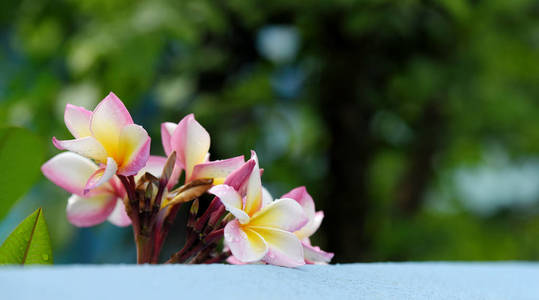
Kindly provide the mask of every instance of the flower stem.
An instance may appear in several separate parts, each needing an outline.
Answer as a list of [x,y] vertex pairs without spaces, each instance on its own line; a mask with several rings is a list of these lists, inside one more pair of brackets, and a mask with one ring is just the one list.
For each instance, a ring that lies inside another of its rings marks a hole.
[[222,238],[224,233],[224,229],[215,230],[204,236],[203,234],[197,235],[194,231],[190,229],[189,231],[188,238],[184,247],[179,251],[172,256],[166,263],[184,263],[192,257],[199,254],[200,252],[213,245],[221,238]]
[[141,193],[137,193],[135,186],[134,176],[127,176],[129,177],[118,175],[125,189],[129,200],[126,204],[126,211],[131,220],[137,251],[137,263],[139,264],[150,263],[152,258],[153,246],[153,236],[154,225],[149,221],[153,218],[147,216],[147,212],[144,208],[141,212],[140,205],[145,205],[144,193],[140,197],[136,197]]
[[149,263],[151,262],[153,245],[152,243],[152,239],[149,237],[140,234],[136,236],[137,254],[137,263],[140,264]]
[[217,210],[221,206],[222,206],[221,202],[216,196],[210,203],[210,204],[202,216],[199,218],[194,227],[195,231],[200,232],[203,230],[208,220],[211,216],[211,214]]
[[203,264],[207,264],[218,263],[225,261],[226,259],[232,255],[230,251],[226,251],[214,257],[212,257],[204,261],[202,261]]
[[170,211],[162,223],[156,224],[156,227],[154,231],[153,251],[151,259],[151,263],[154,264],[158,263],[160,253],[165,240],[172,226],[178,212],[181,206],[180,204],[179,204],[171,208],[170,207]]

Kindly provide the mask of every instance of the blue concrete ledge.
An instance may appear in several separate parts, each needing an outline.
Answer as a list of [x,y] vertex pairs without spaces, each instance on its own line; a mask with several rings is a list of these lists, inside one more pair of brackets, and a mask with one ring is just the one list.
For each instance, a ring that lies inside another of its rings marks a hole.
[[539,299],[539,263],[501,263],[380,263],[321,266],[306,266],[296,269],[257,265],[245,266],[217,265],[185,266],[137,266],[133,265],[28,267],[24,268],[10,267],[0,267],[0,299],[74,299],[79,300],[130,299],[252,299],[393,299],[397,300],[410,299],[474,299],[499,300]]

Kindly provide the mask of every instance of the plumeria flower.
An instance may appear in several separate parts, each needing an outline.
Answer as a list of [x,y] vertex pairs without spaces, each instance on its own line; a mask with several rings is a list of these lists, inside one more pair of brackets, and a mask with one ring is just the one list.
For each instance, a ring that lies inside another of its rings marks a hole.
[[[118,178],[114,176],[107,182],[100,186],[86,193],[84,191],[88,179],[98,170],[98,166],[94,162],[89,159],[72,152],[64,152],[57,155],[51,159],[42,166],[42,171],[47,178],[73,195],[69,198],[67,208],[67,218],[74,225],[80,227],[87,227],[97,225],[107,220],[118,226],[126,226],[132,224],[125,211],[125,207],[123,202],[127,195],[124,188]],[[144,168],[140,170],[136,177],[138,178],[147,172],[157,177],[161,174],[167,158],[156,156],[150,156],[149,160]]]
[[185,117],[177,124],[168,122],[162,124],[161,129],[162,140],[164,149],[167,156],[176,150],[177,158],[177,168],[185,170],[185,184],[197,179],[208,178],[212,178],[215,185],[222,183],[228,174],[242,166],[244,162],[244,157],[240,156],[224,160],[208,161],[209,157],[210,137],[208,133],[195,119],[193,114],[190,114]]
[[99,224],[107,220],[117,226],[126,226],[130,224],[130,220],[125,211],[123,200],[126,197],[124,188],[116,177],[112,178],[107,182],[87,193],[84,192],[88,179],[99,169],[97,165],[89,159],[72,152],[64,152],[57,155],[51,159],[42,166],[42,172],[47,178],[73,195],[69,198],[66,210],[69,222],[78,227],[87,227]]
[[97,106],[93,112],[80,107],[68,104],[65,111],[65,122],[67,127],[76,139],[60,141],[53,137],[53,143],[58,149],[71,151],[93,160],[100,165],[87,182],[83,192],[85,193],[106,183],[116,174],[126,176],[134,175],[145,166],[149,157],[150,145],[151,140],[146,131],[140,126],[135,124],[125,106],[115,94],[111,92]]
[[[333,253],[326,252],[320,249],[319,247],[311,245],[310,238],[317,230],[319,228],[324,217],[323,211],[315,212],[315,208],[313,199],[308,193],[305,187],[302,186],[294,189],[281,197],[284,198],[288,198],[296,200],[301,205],[309,221],[300,229],[294,232],[294,233],[300,240],[302,244],[304,253],[305,261],[306,264],[326,264],[330,262],[334,255]],[[269,192],[263,187],[263,205],[265,206],[273,202],[273,198]],[[233,256],[230,256],[226,261],[232,264],[245,264]]]
[[[304,186],[293,189],[281,197],[288,198],[296,200],[301,206],[308,219],[308,221],[303,227],[293,233],[302,241],[304,253],[306,263],[311,264],[325,264],[330,262],[334,255],[335,254],[322,251],[318,246],[312,246],[310,242],[310,238],[319,228],[324,217],[323,211],[316,212],[314,201]],[[268,193],[267,197],[271,197]]]
[[270,264],[289,267],[295,267],[305,264],[302,244],[298,238],[293,232],[303,227],[308,221],[303,209],[295,200],[287,198],[278,199],[263,207],[263,191],[261,183],[260,172],[256,155],[253,151],[252,158],[243,166],[250,166],[250,168],[242,168],[235,172],[231,176],[243,171],[250,173],[244,183],[233,186],[227,184],[229,179],[223,184],[212,187],[209,192],[219,198],[225,207],[235,218],[224,227],[224,235],[225,243],[236,259],[244,263],[249,263],[261,261]]

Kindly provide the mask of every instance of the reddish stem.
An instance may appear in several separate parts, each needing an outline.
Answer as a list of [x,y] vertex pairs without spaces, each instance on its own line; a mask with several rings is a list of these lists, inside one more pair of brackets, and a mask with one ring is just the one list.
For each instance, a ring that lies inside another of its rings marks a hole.
[[160,253],[165,240],[170,230],[179,210],[181,205],[179,204],[172,208],[160,227],[156,227],[154,234],[154,247],[152,256],[151,263],[155,264],[158,263]]
[[202,232],[208,220],[213,212],[217,210],[221,205],[222,207],[221,201],[216,197],[214,197],[210,204],[204,213],[195,224],[194,228],[196,232]]
[[208,260],[201,262],[205,264],[219,263],[224,261],[229,257],[232,255],[230,251],[225,251],[227,252],[224,252],[215,257],[207,259]]
[[152,256],[153,236],[152,234],[153,228],[147,224],[147,218],[141,219],[140,205],[135,188],[135,183],[134,176],[127,176],[129,177],[118,175],[125,189],[129,200],[129,207],[126,206],[126,211],[131,220],[137,251],[137,264],[150,263]]
[[217,248],[217,245],[216,244],[212,244],[201,251],[188,263],[191,264],[199,264],[209,258],[211,253]]
[[197,239],[195,233],[190,234],[190,239],[187,241],[185,246],[178,252],[173,255],[166,263],[183,263],[192,257],[205,249],[213,244],[223,236],[224,231],[225,230],[221,229],[210,232],[206,237]]

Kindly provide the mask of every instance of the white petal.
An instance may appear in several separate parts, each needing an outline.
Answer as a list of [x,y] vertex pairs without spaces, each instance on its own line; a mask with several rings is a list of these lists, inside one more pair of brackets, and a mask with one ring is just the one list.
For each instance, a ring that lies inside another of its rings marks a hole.
[[165,153],[167,157],[171,154],[173,150],[171,147],[171,138],[174,131],[178,125],[174,123],[168,122],[161,124],[161,134],[162,142]]
[[208,133],[195,119],[193,114],[190,114],[180,121],[177,127],[174,131],[171,138],[171,149],[177,152],[177,161],[183,166],[186,173],[186,182],[190,181],[194,166],[201,163],[205,162],[210,146],[210,137]]
[[148,134],[144,128],[135,124],[130,124],[123,127],[120,133],[118,155],[122,160],[119,164],[118,173],[125,176],[136,175],[146,164],[150,155],[150,146],[151,140],[148,135]]
[[107,152],[101,143],[91,136],[81,138],[72,140],[58,140],[53,136],[53,144],[60,150],[68,150],[79,154],[85,157],[90,158],[98,162],[105,162],[108,156]]
[[108,221],[113,224],[120,227],[124,227],[130,225],[131,221],[129,217],[126,212],[124,203],[123,203],[122,199],[118,199],[116,205],[114,209],[108,218]]
[[91,134],[90,129],[90,120],[92,116],[92,112],[85,109],[85,108],[69,104],[67,104],[64,115],[64,120],[67,127],[72,134],[76,138],[80,138],[92,135]]
[[262,187],[260,175],[260,170],[258,164],[258,160],[255,152],[252,150],[252,158],[256,163],[248,180],[247,185],[244,211],[251,216],[256,212],[262,207]]
[[66,210],[68,220],[74,225],[80,227],[87,227],[99,224],[105,221],[109,216],[115,207],[116,205],[116,196],[112,194],[101,194],[91,197],[81,197],[77,195],[73,195],[69,198]]
[[291,199],[278,199],[271,203],[267,206],[262,208],[259,212],[255,213],[250,219],[249,226],[257,226],[275,228],[292,232],[306,225],[307,219],[300,205],[295,201]]
[[324,215],[323,211],[318,211],[317,213],[316,211],[314,218],[312,219],[300,229],[294,232],[299,239],[309,238],[311,236],[318,230],[324,217]]
[[100,142],[110,155],[118,153],[118,143],[122,129],[127,125],[133,124],[133,121],[125,106],[119,98],[112,92],[98,104],[93,113],[90,124],[90,129],[94,137]]
[[233,255],[242,262],[247,263],[258,261],[262,259],[266,254],[268,250],[265,242],[258,233],[249,229],[242,228],[237,220],[229,222],[225,227],[224,232],[224,239],[225,243],[230,249]]
[[227,185],[223,184],[222,185],[218,185],[211,188],[208,192],[218,197],[228,211],[231,213],[243,224],[247,223],[249,220],[249,216],[241,209],[242,205],[242,200],[240,194],[233,188]]
[[311,263],[318,264],[326,264],[330,262],[334,255],[333,253],[326,252],[315,246],[311,246],[310,244],[302,242],[305,260],[306,260]]
[[68,192],[82,196],[87,182],[94,172],[98,171],[98,166],[89,159],[71,152],[64,152],[55,156],[43,165],[41,169],[43,173],[46,177],[57,185],[68,191]]
[[96,171],[88,180],[84,190],[84,196],[91,190],[99,187],[108,182],[116,173],[118,167],[114,159],[109,157],[105,168],[101,168]]
[[268,246],[268,251],[263,260],[267,263],[270,264],[288,267],[296,267],[305,264],[302,244],[296,236],[290,232],[278,229],[257,227],[255,230],[264,240]]
[[282,198],[290,198],[295,200],[301,205],[310,221],[314,218],[315,212],[315,208],[314,201],[304,186],[302,186],[294,189],[282,196]]

